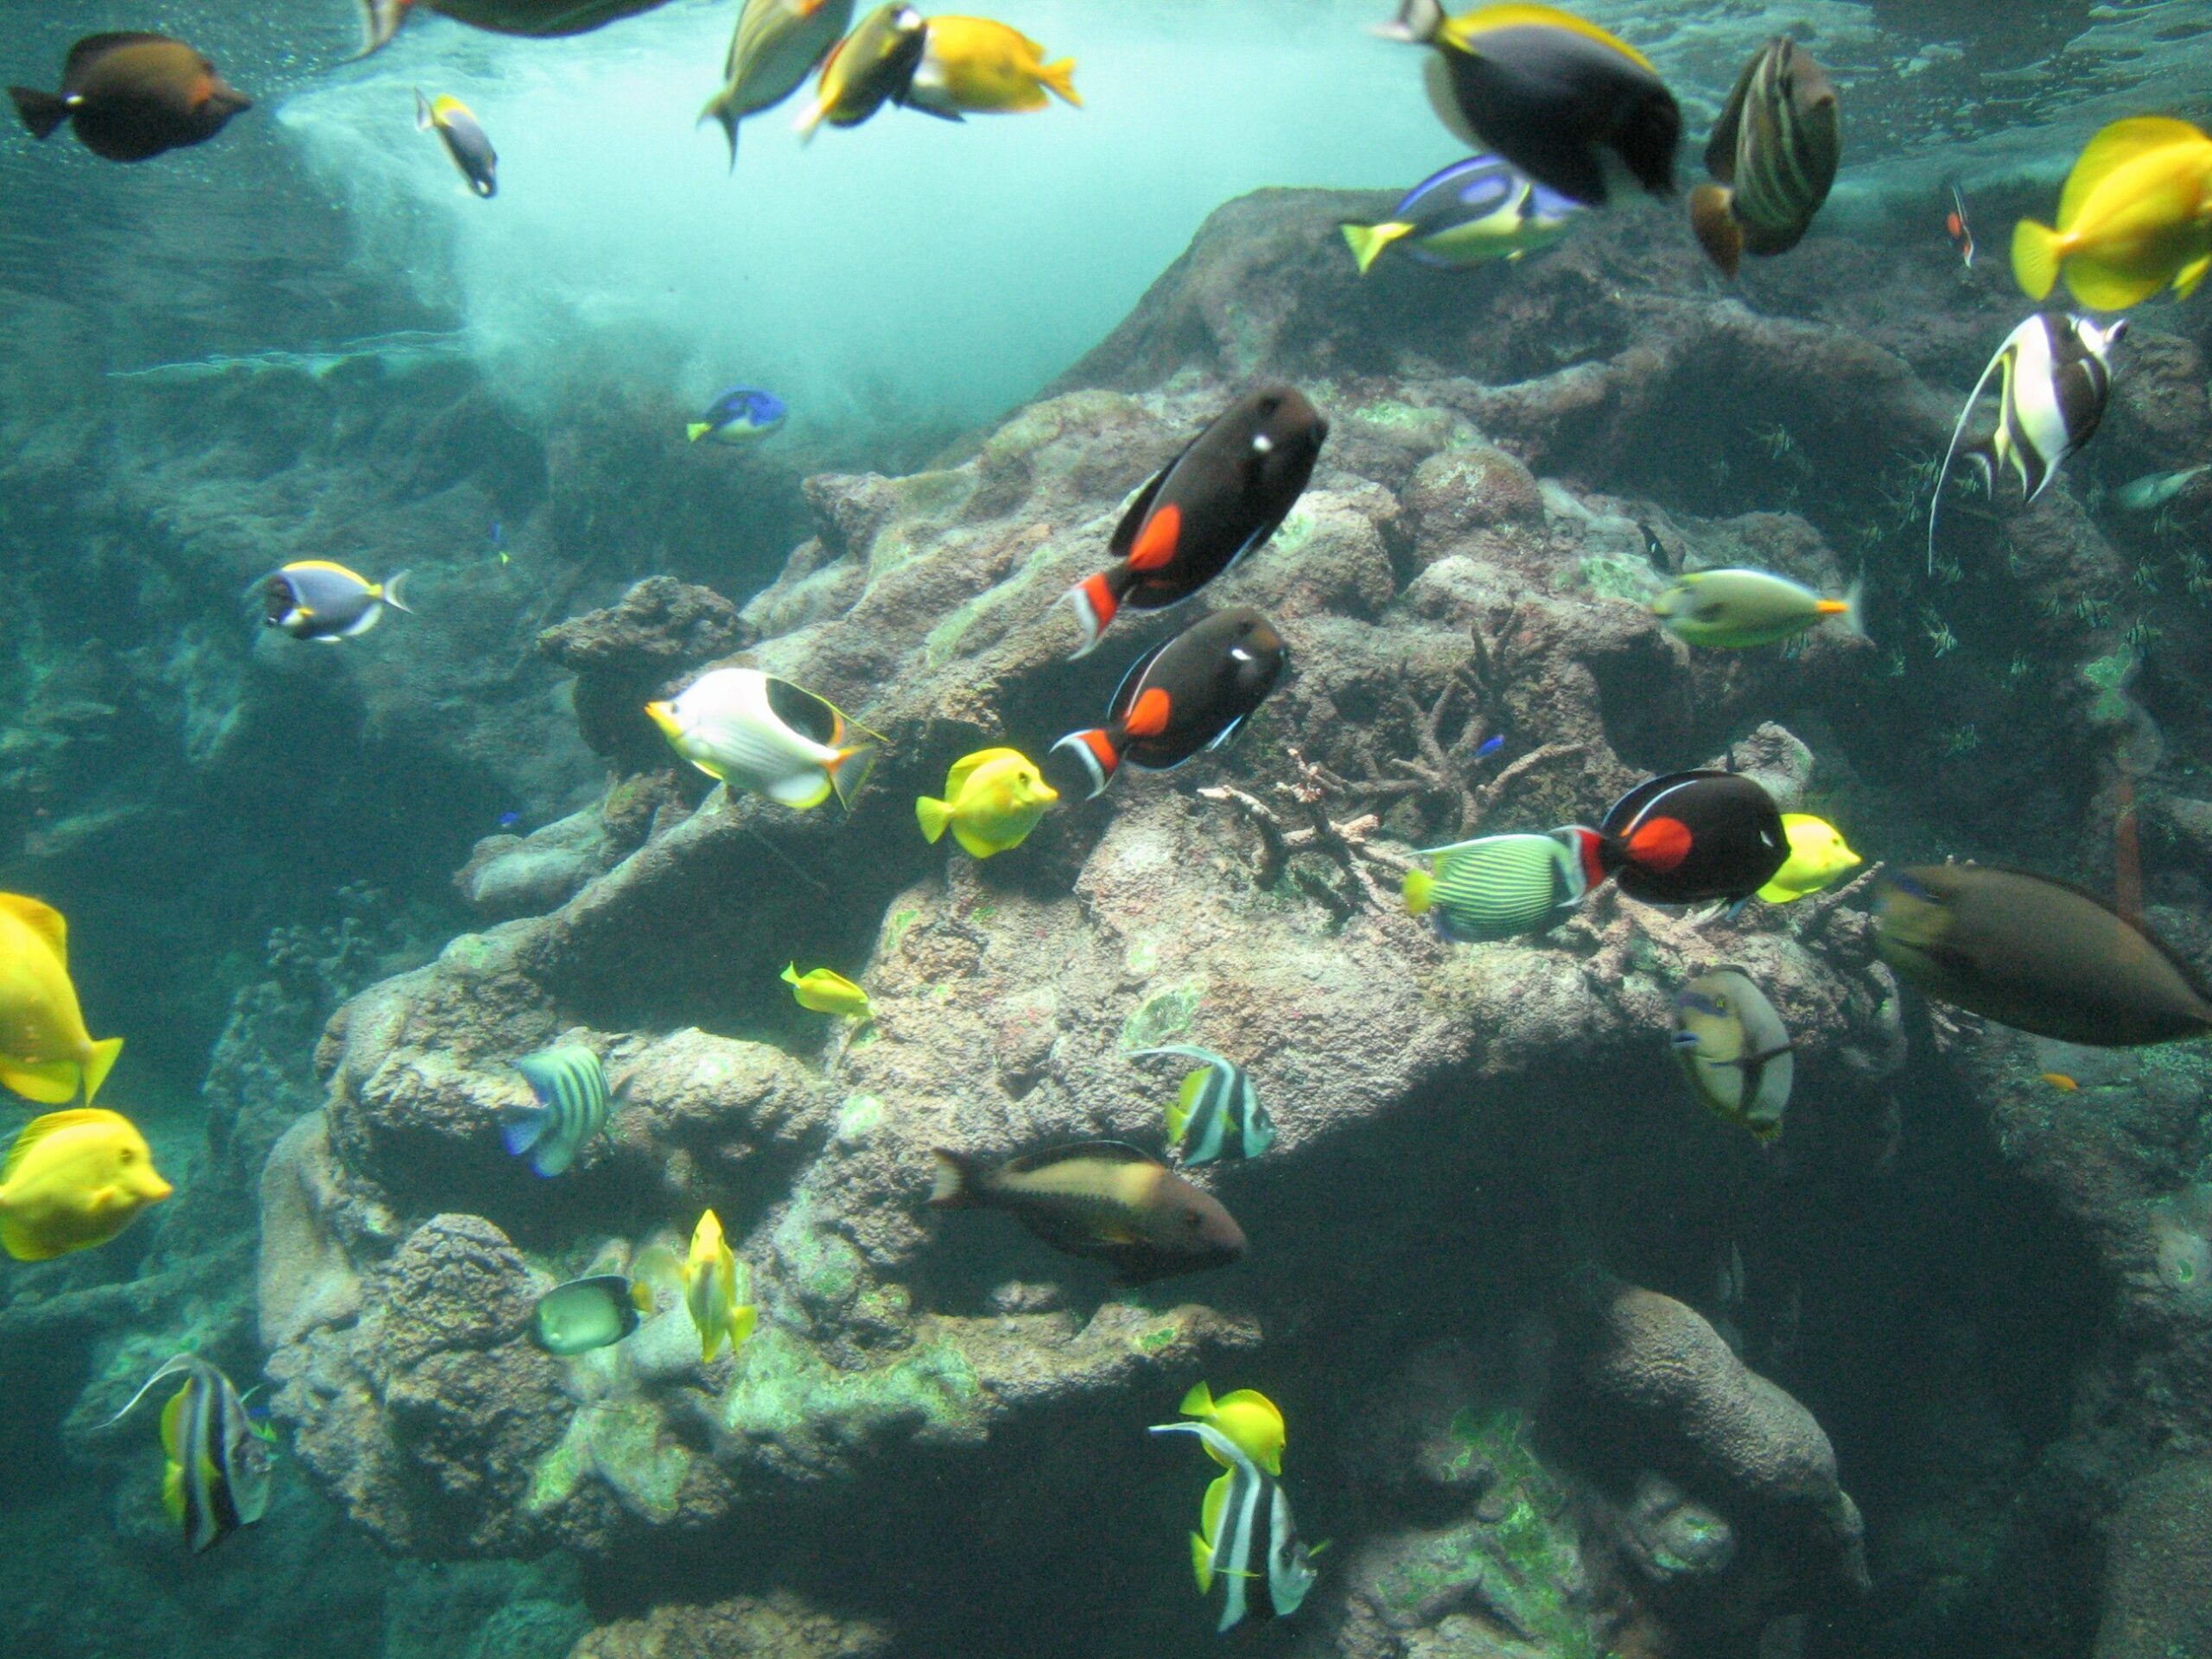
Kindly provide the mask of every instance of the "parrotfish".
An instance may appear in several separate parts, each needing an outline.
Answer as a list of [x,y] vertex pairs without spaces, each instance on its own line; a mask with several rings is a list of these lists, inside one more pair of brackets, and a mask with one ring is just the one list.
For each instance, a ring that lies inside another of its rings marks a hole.
[[411,613],[402,594],[406,572],[397,573],[379,585],[343,566],[329,561],[310,560],[286,565],[262,580],[265,626],[280,629],[294,638],[332,644],[363,634],[377,625],[386,608]]
[[0,1246],[18,1261],[41,1261],[105,1243],[121,1233],[146,1205],[165,1199],[174,1190],[155,1167],[150,1150],[138,1129],[122,1116],[105,1109],[80,1108],[41,1116],[22,1128],[0,1169]]
[[1848,847],[1842,835],[1823,819],[1811,815],[1783,813],[1782,822],[1789,849],[1789,856],[1776,874],[1758,890],[1758,897],[1772,904],[1786,903],[1827,887],[1840,875],[1864,861]]
[[1695,770],[1656,777],[1631,790],[1613,804],[1601,822],[1597,856],[1627,895],[1647,902],[1680,904],[1745,899],[1774,878],[1789,856],[1789,842],[1772,797],[1755,779],[1731,772]]
[[1999,867],[1948,864],[1884,869],[1874,887],[1875,944],[1883,960],[1930,996],[2001,1024],[2066,1042],[2100,1046],[2137,1046],[2212,1034],[2212,1002],[2193,973],[2164,943],[2085,892],[2048,878]]
[[607,1128],[612,1099],[601,1060],[594,1052],[580,1045],[568,1045],[534,1053],[512,1063],[531,1090],[537,1103],[532,1107],[509,1107],[502,1110],[502,1134],[506,1150],[514,1156],[527,1156],[538,1176],[553,1177],[568,1171],[585,1143]]
[[1073,87],[1074,59],[1047,63],[1044,47],[1003,23],[976,17],[939,15],[928,19],[925,50],[903,101],[909,106],[955,121],[967,113],[1027,112],[1048,106],[1047,91],[1071,106],[1080,107],[1082,101]]
[[111,1422],[121,1420],[160,1382],[181,1373],[185,1383],[164,1407],[159,1424],[166,1465],[162,1486],[162,1504],[191,1554],[201,1553],[240,1528],[257,1522],[266,1511],[273,1469],[268,1433],[256,1421],[228,1377],[219,1369],[192,1355],[178,1355],[158,1368]]
[[[2112,385],[2111,348],[2124,337],[2128,324],[2123,317],[2103,327],[2080,315],[2037,313],[2023,321],[2001,343],[1966,400],[1936,477],[1929,510],[1929,563],[1934,569],[1937,512],[1950,467],[1961,454],[1978,467],[1985,487],[1993,494],[1998,467],[2009,469],[2020,483],[2024,505],[2038,498],[2066,459],[2087,444],[2098,429],[2108,401]],[[2001,374],[1996,427],[1988,437],[1961,449],[1966,429],[1992,376]]]
[[1363,276],[1384,252],[1401,246],[1413,261],[1439,268],[1467,269],[1498,258],[1513,260],[1558,241],[1583,204],[1531,180],[1498,156],[1485,155],[1460,161],[1430,176],[1407,194],[1382,223],[1340,222],[1339,227]]
[[736,159],[738,124],[743,118],[778,105],[792,94],[850,27],[855,0],[744,0],[725,65],[723,88],[702,109],[699,120],[715,119],[727,132],[732,168]]
[[1597,859],[1596,837],[1588,830],[1568,830],[1552,834],[1510,834],[1488,836],[1423,851],[1421,855],[1434,861],[1434,873],[1415,870],[1406,875],[1402,891],[1408,914],[1429,917],[1439,935],[1451,942],[1466,944],[1496,941],[1550,930],[1571,916],[1589,888],[1605,878]]
[[705,438],[724,445],[744,445],[776,432],[785,423],[789,408],[782,398],[756,387],[736,386],[721,392],[697,419],[686,425],[687,439],[695,443]]
[[2179,298],[2190,296],[2212,267],[2212,138],[2186,121],[2158,116],[2116,120],[2094,137],[2079,156],[2063,187],[2056,229],[2026,219],[2017,224],[2012,246],[2012,268],[2020,287],[2032,300],[2044,299],[2062,276],[2078,302],[2096,310],[2121,310],[2149,299],[2171,283]]
[[457,169],[479,197],[488,199],[495,195],[498,158],[493,144],[471,111],[460,99],[445,95],[430,100],[418,88],[416,92],[417,130],[436,132]]
[[757,1309],[751,1302],[750,1271],[737,1262],[726,1242],[717,1215],[710,1209],[703,1212],[695,1230],[683,1274],[685,1304],[702,1341],[702,1364],[710,1363],[726,1342],[734,1356],[740,1352],[757,1324]]
[[753,669],[725,668],[703,675],[672,701],[651,702],[645,710],[681,757],[728,785],[751,788],[786,806],[810,810],[836,793],[842,805],[849,809],[886,740],[849,720],[829,702],[795,685]]
[[1212,1051],[1190,1045],[1171,1045],[1134,1051],[1132,1058],[1166,1055],[1198,1061],[1198,1068],[1185,1075],[1176,1099],[1166,1108],[1168,1140],[1185,1166],[1252,1158],[1263,1154],[1277,1139],[1277,1128],[1258,1098],[1255,1086],[1248,1071]]
[[1249,1616],[1262,1619],[1290,1616],[1299,1609],[1318,1576],[1312,1559],[1319,1547],[1309,1547],[1300,1538],[1284,1489],[1218,1428],[1206,1422],[1186,1421],[1151,1427],[1153,1434],[1186,1433],[1195,1435],[1226,1469],[1209,1488],[1203,1501],[1200,1529],[1191,1537],[1192,1562],[1201,1595],[1208,1594],[1217,1579],[1226,1586],[1218,1632],[1227,1632]]
[[81,1095],[86,1106],[92,1104],[124,1044],[119,1037],[95,1041],[89,1035],[68,969],[67,923],[58,910],[27,895],[0,893],[0,1085],[40,1104],[60,1105]]
[[563,1357],[577,1355],[617,1343],[635,1331],[643,1314],[653,1312],[652,1295],[648,1286],[615,1273],[569,1281],[543,1294],[534,1306],[531,1338],[543,1351]]
[[1403,0],[1398,20],[1376,31],[1389,38],[1435,48],[1427,70],[1430,101],[1446,126],[1473,148],[1491,149],[1538,182],[1585,205],[1603,206],[1609,197],[1609,166],[1622,165],[1638,185],[1655,194],[1670,194],[1681,124],[1679,106],[1647,59],[1630,45],[1586,21],[1548,6],[1521,3],[1486,5],[1458,17],[1447,17],[1437,0]]
[[917,818],[927,842],[935,844],[949,828],[961,848],[980,860],[1020,845],[1058,797],[1035,765],[1016,749],[1001,747],[977,751],[957,760],[948,772],[944,798],[917,798]]
[[1793,1046],[1779,1016],[1753,981],[1738,968],[1721,968],[1700,975],[1687,982],[1675,1001],[1672,1049],[1698,1099],[1723,1120],[1740,1125],[1763,1143],[1778,1136],[1794,1077]]
[[1839,619],[1853,639],[1866,642],[1860,584],[1853,582],[1841,598],[1827,597],[1800,583],[1771,573],[1751,569],[1730,568],[1682,572],[1651,604],[1651,612],[1671,633],[1694,645],[1744,649],[1773,643],[1801,634],[1830,618]]
[[867,993],[852,981],[826,968],[817,968],[801,976],[793,963],[788,963],[780,978],[793,988],[794,1000],[810,1011],[862,1020],[873,1017]]
[[899,0],[887,0],[834,47],[823,64],[815,96],[794,123],[795,130],[809,141],[822,124],[846,128],[861,124],[875,114],[886,102],[903,102],[909,92],[926,47],[926,26],[919,12]]
[[1121,608],[1160,609],[1187,598],[1268,541],[1280,527],[1307,484],[1329,429],[1326,421],[1297,388],[1281,385],[1264,386],[1232,404],[1144,486],[1121,519],[1108,545],[1114,563],[1072,588],[1065,597],[1084,631],[1078,658],[1094,647]]
[[1787,37],[1774,37],[1745,64],[1707,147],[1704,163],[1718,184],[1699,186],[1691,194],[1690,216],[1694,232],[1710,258],[1726,276],[1734,276],[1743,255],[1775,256],[1796,246],[1829,194],[1840,163],[1840,134],[1836,92],[1822,67]]
[[[1210,1425],[1269,1474],[1280,1477],[1287,1431],[1281,1410],[1264,1395],[1254,1389],[1237,1389],[1216,1399],[1203,1380],[1188,1390],[1178,1410]],[[1209,1442],[1207,1451],[1215,1460],[1230,1467],[1229,1460]]]
[[143,161],[173,149],[197,144],[215,137],[233,116],[252,106],[251,99],[226,83],[208,59],[182,41],[149,33],[105,33],[77,40],[67,54],[58,94],[16,86],[7,89],[21,119],[37,139],[48,138],[66,119],[85,147],[105,159],[123,162]]
[[1243,1257],[1247,1245],[1243,1230],[1218,1201],[1135,1147],[1096,1140],[1019,1157],[993,1168],[972,1154],[937,1149],[937,1179],[928,1203],[934,1208],[976,1207],[1001,1209],[1041,1240],[1066,1254],[1103,1259],[1116,1268],[1121,1283],[1131,1285],[1229,1264]]
[[652,10],[667,0],[359,0],[364,15],[365,38],[361,55],[367,56],[389,43],[412,10],[422,9],[479,29],[521,37],[555,38],[589,32],[619,20]]
[[1287,660],[1287,652],[1272,624],[1250,607],[1233,607],[1208,616],[1138,658],[1128,671],[1110,701],[1105,726],[1069,734],[1053,746],[1073,753],[1090,777],[1092,797],[1103,791],[1124,760],[1145,768],[1165,770],[1228,741],[1273,689]]

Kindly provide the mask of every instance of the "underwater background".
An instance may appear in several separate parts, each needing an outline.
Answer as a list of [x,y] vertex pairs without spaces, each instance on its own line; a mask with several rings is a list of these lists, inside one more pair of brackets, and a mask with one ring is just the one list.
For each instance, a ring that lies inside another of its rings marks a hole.
[[[1878,959],[1863,887],[1710,921],[1594,895],[1556,934],[1470,947],[1440,941],[1396,898],[1415,849],[1582,822],[1649,773],[1726,764],[1843,828],[1868,863],[1982,857],[2140,897],[2154,930],[2199,972],[2212,965],[2211,478],[2137,512],[2126,486],[2212,461],[2205,302],[2164,295],[2133,309],[2101,431],[2032,508],[1946,502],[1947,558],[1927,559],[1927,498],[1962,397],[2031,304],[2004,257],[2014,219],[2049,214],[2086,139],[2124,115],[2212,116],[2212,4],[1675,0],[1577,8],[1643,49],[1682,105],[1685,188],[1745,57],[1776,33],[1819,57],[1840,92],[1843,169],[1803,245],[1724,280],[1669,201],[1622,197],[1522,259],[1357,272],[1338,233],[1463,155],[1374,0],[1021,0],[997,15],[1076,62],[1083,106],[940,124],[900,110],[804,145],[775,111],[747,122],[736,163],[696,111],[716,87],[736,8],[684,0],[565,41],[517,40],[419,11],[372,57],[345,3],[10,4],[0,9],[7,79],[45,86],[80,35],[152,28],[189,40],[256,102],[213,141],[128,168],[10,127],[0,161],[0,886],[60,909],[91,1028],[129,1041],[99,1102],[130,1113],[177,1191],[108,1246],[0,1274],[0,1652],[588,1659],[648,1654],[1185,1655],[1229,1648],[1363,1659],[2212,1656],[2212,1132],[2202,1045],[2089,1051],[1987,1025],[1903,989]],[[1051,813],[1021,849],[980,861],[918,836],[911,804],[971,749],[1047,747],[1101,718],[1129,660],[1189,619],[1134,611],[1082,662],[1052,601],[1095,568],[1128,497],[1242,391],[1297,384],[1331,425],[1314,479],[1278,535],[1209,594],[1281,625],[1292,668],[1232,747]],[[1130,1289],[991,1218],[928,1212],[932,1147],[1004,1153],[1107,1135],[1157,1150],[1179,1071],[1128,1056],[1179,1042],[1249,1065],[1282,1139],[1210,1180],[1252,1241],[1234,1269]],[[1217,1635],[1188,1559],[1211,1464],[1148,1436],[1199,1379],[1265,1390],[1291,1427],[1282,1475],[1320,1576],[1298,1616]],[[731,658],[797,680],[893,740],[851,813],[709,798],[641,710]],[[267,1516],[198,1556],[164,1516],[154,1411],[108,1420],[181,1349],[264,1389],[276,1460]],[[735,1355],[698,1365],[681,1311],[575,1360],[524,1339],[538,1295],[685,1239],[709,1205],[753,1274],[760,1325]],[[1754,974],[1791,1028],[1797,1081],[1777,1147],[1700,1109],[1666,1048],[1679,987],[1722,963]],[[1834,594],[1863,581],[1871,650],[1827,629],[1762,652],[1686,652],[1649,609],[1684,565],[1756,564]],[[607,1140],[547,1180],[500,1147],[517,1057],[581,1041],[621,1084]],[[313,558],[409,580],[407,614],[327,650],[260,626],[260,579]],[[414,89],[463,99],[499,143],[499,194],[479,200],[414,119]],[[772,389],[789,420],[745,446],[685,442],[685,424],[734,384]],[[863,982],[872,1024],[812,1012],[777,976],[793,957]],[[1967,265],[1944,230],[1954,183],[1985,245]]]

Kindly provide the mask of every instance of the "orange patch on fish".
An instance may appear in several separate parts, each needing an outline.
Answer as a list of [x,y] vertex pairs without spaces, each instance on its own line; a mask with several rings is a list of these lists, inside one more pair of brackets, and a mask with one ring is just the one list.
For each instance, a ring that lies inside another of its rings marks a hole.
[[1693,837],[1688,827],[1677,819],[1659,817],[1638,827],[1629,838],[1628,851],[1638,864],[1660,872],[1671,871],[1679,866],[1691,851]]
[[1167,692],[1156,686],[1141,692],[1122,725],[1128,735],[1142,737],[1157,735],[1166,729],[1170,716],[1171,699]]
[[1141,571],[1156,569],[1173,561],[1179,538],[1182,514],[1179,506],[1172,503],[1160,508],[1147,521],[1128,556],[1130,568]]

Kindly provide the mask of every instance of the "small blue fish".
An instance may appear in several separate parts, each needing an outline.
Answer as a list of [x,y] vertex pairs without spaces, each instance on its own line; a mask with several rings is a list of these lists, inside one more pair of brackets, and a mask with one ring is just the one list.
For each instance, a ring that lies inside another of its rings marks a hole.
[[699,417],[687,425],[687,438],[694,443],[706,437],[725,444],[743,444],[773,433],[784,424],[788,412],[786,403],[773,394],[756,388],[737,386],[722,392]]
[[1484,759],[1497,753],[1504,745],[1506,737],[1502,734],[1497,734],[1484,740],[1475,750],[1474,758],[1478,760]]
[[1200,1066],[1185,1076],[1177,1099],[1166,1108],[1169,1142],[1179,1148],[1182,1163],[1194,1166],[1223,1159],[1234,1160],[1258,1157],[1271,1147],[1278,1135],[1276,1127],[1259,1100],[1250,1075],[1243,1068],[1211,1050],[1185,1044],[1137,1050],[1131,1058],[1165,1055],[1196,1060]]
[[535,1106],[502,1109],[502,1134],[507,1151],[514,1156],[528,1156],[534,1172],[543,1177],[557,1176],[569,1168],[586,1141],[605,1130],[610,1111],[610,1093],[601,1061],[591,1049],[572,1044],[535,1053],[512,1063],[537,1097]]
[[521,816],[519,811],[512,810],[500,814],[496,821],[501,828],[512,828],[520,823]]

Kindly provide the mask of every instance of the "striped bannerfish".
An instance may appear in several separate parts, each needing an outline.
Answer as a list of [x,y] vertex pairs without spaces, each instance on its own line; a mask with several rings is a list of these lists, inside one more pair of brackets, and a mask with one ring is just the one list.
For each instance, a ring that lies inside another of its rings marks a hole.
[[1150,1427],[1152,1434],[1188,1433],[1198,1436],[1225,1469],[1208,1488],[1202,1505],[1201,1530],[1191,1535],[1192,1561],[1202,1595],[1209,1593],[1217,1578],[1226,1586],[1218,1632],[1227,1632],[1250,1613],[1256,1619],[1290,1616],[1299,1609],[1318,1576],[1311,1560],[1319,1547],[1310,1547],[1299,1536],[1287,1497],[1280,1483],[1265,1471],[1227,1435],[1208,1422],[1186,1421]]
[[1130,1058],[1166,1055],[1197,1060],[1201,1065],[1185,1077],[1177,1099],[1166,1107],[1167,1136],[1185,1165],[1194,1166],[1223,1159],[1236,1160],[1261,1156],[1278,1136],[1275,1125],[1258,1100],[1254,1083],[1247,1071],[1217,1053],[1196,1046],[1173,1045],[1135,1051]]
[[[2111,391],[2110,348],[2126,335],[2125,317],[2103,327],[2080,315],[2056,315],[2038,312],[2027,318],[2006,337],[1981,373],[1961,410],[1936,478],[1929,511],[1929,565],[1934,570],[1937,509],[1952,464],[1961,454],[1978,467],[1986,488],[1993,495],[1997,469],[2000,465],[2018,478],[2025,505],[2038,498],[2066,459],[2089,442],[2101,423]],[[2001,374],[1997,424],[1989,436],[1961,449],[1961,440],[1992,376]]]
[[1705,165],[1718,184],[1701,185],[1691,194],[1691,226],[1707,253],[1726,275],[1733,277],[1745,251],[1763,257],[1783,253],[1798,244],[1829,194],[1838,170],[1840,143],[1837,94],[1824,69],[1786,37],[1771,38],[1745,66],[1706,149]]
[[1496,941],[1548,930],[1563,921],[1601,877],[1583,855],[1586,830],[1581,834],[1509,834],[1480,838],[1427,851],[1421,855],[1435,860],[1434,874],[1415,871],[1406,876],[1403,890],[1408,914],[1430,916],[1438,932],[1449,942],[1465,943]]
[[161,1437],[167,1460],[162,1489],[163,1508],[181,1529],[188,1551],[199,1554],[233,1531],[261,1520],[268,1502],[272,1463],[266,1433],[252,1421],[241,1397],[222,1370],[191,1355],[178,1355],[158,1368],[111,1423],[125,1415],[162,1379],[182,1372],[187,1381],[162,1412]]
[[529,1055],[512,1064],[536,1096],[536,1105],[502,1109],[502,1134],[507,1151],[516,1156],[528,1155],[532,1167],[542,1177],[557,1176],[569,1168],[586,1141],[605,1129],[610,1112],[610,1093],[601,1061],[591,1049],[571,1044]]

